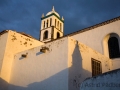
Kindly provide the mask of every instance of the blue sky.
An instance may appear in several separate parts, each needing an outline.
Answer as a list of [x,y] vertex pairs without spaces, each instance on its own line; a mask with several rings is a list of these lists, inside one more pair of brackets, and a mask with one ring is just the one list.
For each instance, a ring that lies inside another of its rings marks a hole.
[[34,37],[38,39],[39,37],[39,33],[41,21],[41,17],[42,13],[46,14],[47,12],[51,11],[53,4],[55,8],[55,11],[59,13],[61,17],[62,16],[63,16],[65,20],[64,33],[65,35],[82,29],[88,27],[102,22],[116,17],[120,16],[120,0],[0,0],[0,31],[8,29],[15,30],[18,32],[24,32],[27,34],[29,34]]

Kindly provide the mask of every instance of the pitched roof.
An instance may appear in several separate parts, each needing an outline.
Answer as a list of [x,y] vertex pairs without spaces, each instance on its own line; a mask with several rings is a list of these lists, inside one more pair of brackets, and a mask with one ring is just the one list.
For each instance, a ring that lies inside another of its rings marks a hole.
[[16,32],[19,33],[30,38],[36,39],[30,35],[23,32]]
[[120,16],[115,18],[114,18],[103,22],[89,27],[82,29],[72,33],[65,35],[66,36],[70,36],[80,33],[91,30],[95,28],[109,24],[116,21],[120,20]]
[[[15,30],[15,32],[23,35],[33,39],[38,40],[36,39],[30,35],[27,34],[23,32],[16,32]],[[0,32],[0,35],[2,35],[10,30],[4,30]]]

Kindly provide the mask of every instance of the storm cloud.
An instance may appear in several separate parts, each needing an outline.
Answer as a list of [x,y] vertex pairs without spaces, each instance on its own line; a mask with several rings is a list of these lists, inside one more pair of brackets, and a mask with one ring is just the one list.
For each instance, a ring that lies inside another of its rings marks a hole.
[[87,27],[97,24],[110,19],[120,16],[120,0],[0,0],[0,31],[7,29],[15,30],[19,32],[24,32],[38,39],[39,38],[39,34],[41,18],[42,13],[46,14],[47,12],[51,11],[53,5],[55,7],[55,11],[59,13],[61,17],[63,16],[65,20],[64,33],[67,34],[74,32]]

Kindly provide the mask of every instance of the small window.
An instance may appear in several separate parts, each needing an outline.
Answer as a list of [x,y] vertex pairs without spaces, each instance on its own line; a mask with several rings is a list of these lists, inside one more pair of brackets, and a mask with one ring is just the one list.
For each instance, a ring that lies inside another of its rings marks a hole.
[[119,44],[118,39],[116,37],[113,37],[109,38],[108,42],[109,56],[111,58],[116,58],[120,57]]
[[49,23],[48,19],[46,25],[47,23],[47,28],[48,26],[48,21]]
[[45,20],[44,23],[43,28],[45,28]]
[[45,31],[43,37],[43,39],[47,39],[48,37],[48,31]]
[[55,28],[56,26],[56,18],[55,20]]
[[58,20],[57,27],[59,30],[59,22]]
[[62,26],[60,22],[60,30],[62,30]]
[[57,38],[59,38],[60,37],[60,33],[58,31],[57,33]]
[[101,62],[92,58],[91,60],[92,68],[92,76],[96,76],[97,75],[102,74]]

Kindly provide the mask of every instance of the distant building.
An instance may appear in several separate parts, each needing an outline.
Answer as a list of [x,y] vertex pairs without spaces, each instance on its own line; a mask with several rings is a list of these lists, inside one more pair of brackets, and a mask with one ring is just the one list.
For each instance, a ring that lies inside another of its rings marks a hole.
[[54,6],[52,10],[45,15],[43,13],[41,20],[40,41],[35,39],[31,36],[24,33],[20,33],[15,31],[9,30],[5,30],[0,33],[0,43],[1,41],[0,48],[1,46],[0,55],[0,90],[79,90],[80,88],[80,84],[87,78],[88,78],[99,75],[103,73],[111,71],[120,68],[120,17],[115,18],[101,23],[70,34],[64,36],[64,20],[63,16],[62,19],[59,14],[55,11]]

